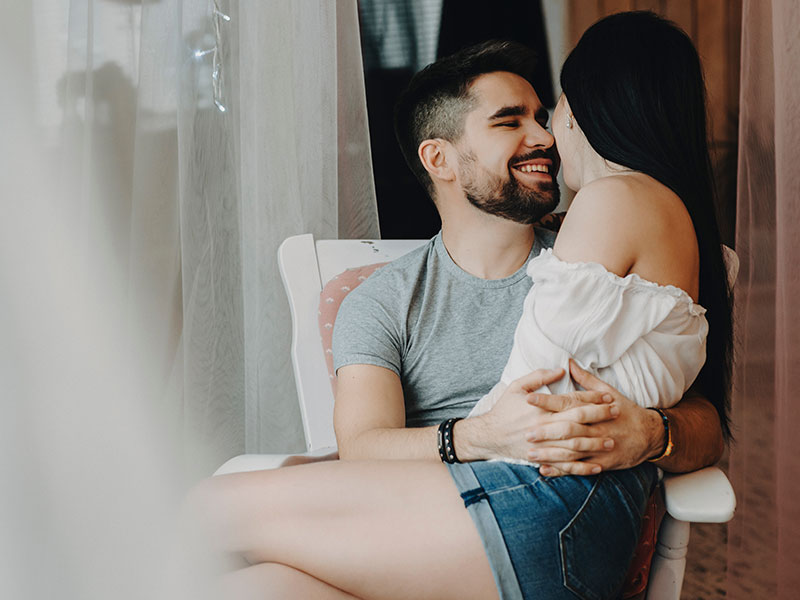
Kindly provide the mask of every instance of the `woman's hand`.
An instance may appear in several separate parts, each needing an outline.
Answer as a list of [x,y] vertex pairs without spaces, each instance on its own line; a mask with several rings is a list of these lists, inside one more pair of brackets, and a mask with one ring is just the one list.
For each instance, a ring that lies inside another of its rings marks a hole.
[[[531,404],[549,413],[548,418],[533,430],[530,436],[532,460],[541,464],[540,471],[544,476],[555,476],[567,474],[587,475],[606,470],[630,468],[657,454],[663,445],[663,427],[658,413],[640,407],[610,386],[570,361],[570,376],[587,391],[561,395],[531,394],[528,399]],[[607,419],[598,418],[596,407],[598,396],[609,411]]]

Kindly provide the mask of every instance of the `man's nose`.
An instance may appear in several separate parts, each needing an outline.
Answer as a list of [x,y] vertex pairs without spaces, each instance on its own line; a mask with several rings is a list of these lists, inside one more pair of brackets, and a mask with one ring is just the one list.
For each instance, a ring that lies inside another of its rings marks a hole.
[[524,143],[530,147],[536,147],[549,148],[554,145],[554,138],[548,130],[536,121],[534,121],[526,128]]

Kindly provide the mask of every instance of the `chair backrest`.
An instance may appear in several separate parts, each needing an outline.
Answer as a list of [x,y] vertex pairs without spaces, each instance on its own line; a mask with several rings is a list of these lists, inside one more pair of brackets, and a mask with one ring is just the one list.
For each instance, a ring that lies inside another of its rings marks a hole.
[[315,241],[311,233],[287,238],[278,249],[278,262],[281,275],[290,305],[292,324],[291,356],[306,441],[307,451],[336,446],[333,428],[333,399],[317,318],[321,290],[328,281],[345,270],[370,264],[391,261],[424,244],[428,240],[323,240]]

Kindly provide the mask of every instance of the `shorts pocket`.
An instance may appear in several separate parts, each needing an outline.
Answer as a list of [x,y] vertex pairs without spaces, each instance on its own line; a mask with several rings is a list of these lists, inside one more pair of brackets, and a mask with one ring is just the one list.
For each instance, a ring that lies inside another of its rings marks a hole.
[[641,515],[641,510],[637,502],[612,474],[600,474],[580,509],[559,534],[563,583],[566,588],[584,600],[600,600],[617,597],[623,584],[629,564],[638,541]]

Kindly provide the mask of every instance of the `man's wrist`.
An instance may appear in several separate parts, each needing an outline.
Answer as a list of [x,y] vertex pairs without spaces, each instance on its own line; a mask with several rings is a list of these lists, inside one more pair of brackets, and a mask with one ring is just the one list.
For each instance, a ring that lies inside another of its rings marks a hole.
[[467,462],[479,460],[486,460],[492,457],[491,448],[488,447],[490,443],[490,439],[487,434],[488,428],[481,417],[471,417],[460,420],[454,425],[453,432],[453,438],[457,456],[461,462]]
[[652,407],[648,407],[648,410],[653,412],[659,415],[663,429],[663,444],[659,452],[656,456],[651,456],[648,460],[651,462],[657,462],[671,455],[673,450],[673,442],[671,432],[670,421],[665,411],[659,408]]
[[660,457],[663,453],[665,445],[668,441],[661,414],[657,411],[644,409],[646,416],[645,424],[648,443],[647,452],[644,458],[646,460],[651,460]]

